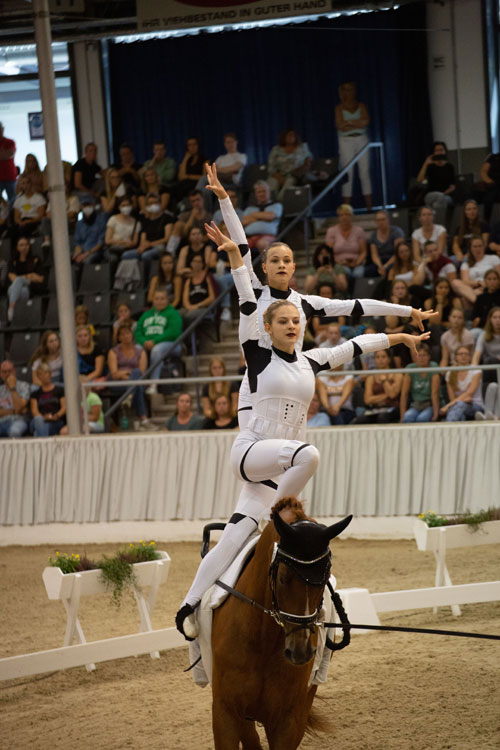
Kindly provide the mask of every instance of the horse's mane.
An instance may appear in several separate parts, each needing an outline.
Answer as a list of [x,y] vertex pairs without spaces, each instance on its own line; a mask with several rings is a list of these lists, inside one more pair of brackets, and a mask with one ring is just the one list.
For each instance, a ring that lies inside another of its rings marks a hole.
[[295,521],[310,520],[304,511],[302,502],[293,497],[281,498],[271,509],[271,520],[274,515],[280,513],[283,509],[287,509],[293,511],[295,515]]

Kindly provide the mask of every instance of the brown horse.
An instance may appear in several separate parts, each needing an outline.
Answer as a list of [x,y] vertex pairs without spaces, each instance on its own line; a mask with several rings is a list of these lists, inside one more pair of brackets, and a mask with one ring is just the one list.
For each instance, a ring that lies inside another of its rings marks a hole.
[[324,588],[329,576],[331,561],[329,542],[347,526],[352,516],[330,527],[322,526],[306,516],[300,502],[293,498],[279,500],[272,510],[272,523],[268,524],[255,548],[254,556],[244,570],[236,586],[236,591],[263,606],[254,607],[232,595],[214,613],[212,637],[213,661],[212,685],[213,699],[213,730],[216,750],[238,750],[241,741],[244,750],[262,750],[254,722],[263,723],[270,750],[295,750],[299,745],[307,728],[312,726],[311,708],[317,686],[308,686],[316,649],[317,637],[316,621],[322,601]]

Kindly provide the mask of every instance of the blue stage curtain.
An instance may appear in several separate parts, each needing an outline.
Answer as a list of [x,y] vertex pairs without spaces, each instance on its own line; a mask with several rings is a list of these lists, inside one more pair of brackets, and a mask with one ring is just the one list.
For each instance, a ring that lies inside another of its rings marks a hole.
[[[212,159],[223,152],[222,136],[225,131],[236,131],[240,148],[247,153],[250,162],[265,161],[281,130],[290,127],[296,128],[316,156],[330,156],[338,153],[334,116],[339,84],[346,80],[356,81],[359,99],[367,104],[371,116],[370,139],[385,142],[390,202],[399,202],[404,195],[410,177],[415,176],[430,147],[432,139],[428,91],[425,23],[425,4],[421,3],[392,11],[286,26],[235,32],[209,33],[145,42],[110,44],[110,69],[113,135],[116,160],[120,143],[131,143],[139,162],[150,158],[154,139],[165,139],[168,153],[179,163],[185,152],[185,142],[188,136],[199,137],[205,155]],[[380,199],[380,186],[375,167],[378,157],[373,155],[374,197]]]

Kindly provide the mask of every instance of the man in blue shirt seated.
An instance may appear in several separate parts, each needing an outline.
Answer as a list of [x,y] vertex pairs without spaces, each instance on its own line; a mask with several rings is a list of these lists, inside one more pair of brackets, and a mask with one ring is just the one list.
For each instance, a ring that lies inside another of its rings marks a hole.
[[83,218],[77,222],[75,231],[74,240],[75,245],[72,257],[73,262],[77,264],[90,263],[99,263],[107,259],[104,249],[105,234],[106,228],[106,218],[102,212],[96,212],[94,202],[90,197],[85,197],[81,203]]
[[263,250],[274,241],[278,231],[279,224],[283,211],[283,207],[281,203],[271,201],[271,192],[268,183],[260,179],[254,184],[255,203],[252,203],[245,209],[242,222],[248,241],[249,247],[253,249]]

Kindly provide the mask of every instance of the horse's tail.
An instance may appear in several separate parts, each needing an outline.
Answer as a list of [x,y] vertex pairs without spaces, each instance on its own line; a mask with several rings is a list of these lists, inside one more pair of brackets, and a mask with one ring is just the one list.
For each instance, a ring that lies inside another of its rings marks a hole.
[[[306,734],[312,736],[320,734],[318,733],[329,734],[333,733],[334,725],[329,713],[328,714],[320,710],[315,706],[311,706],[308,717],[305,732]],[[312,686],[309,692],[309,696],[312,704],[317,688],[317,686]],[[316,704],[319,700],[328,703],[325,698],[316,698]]]

